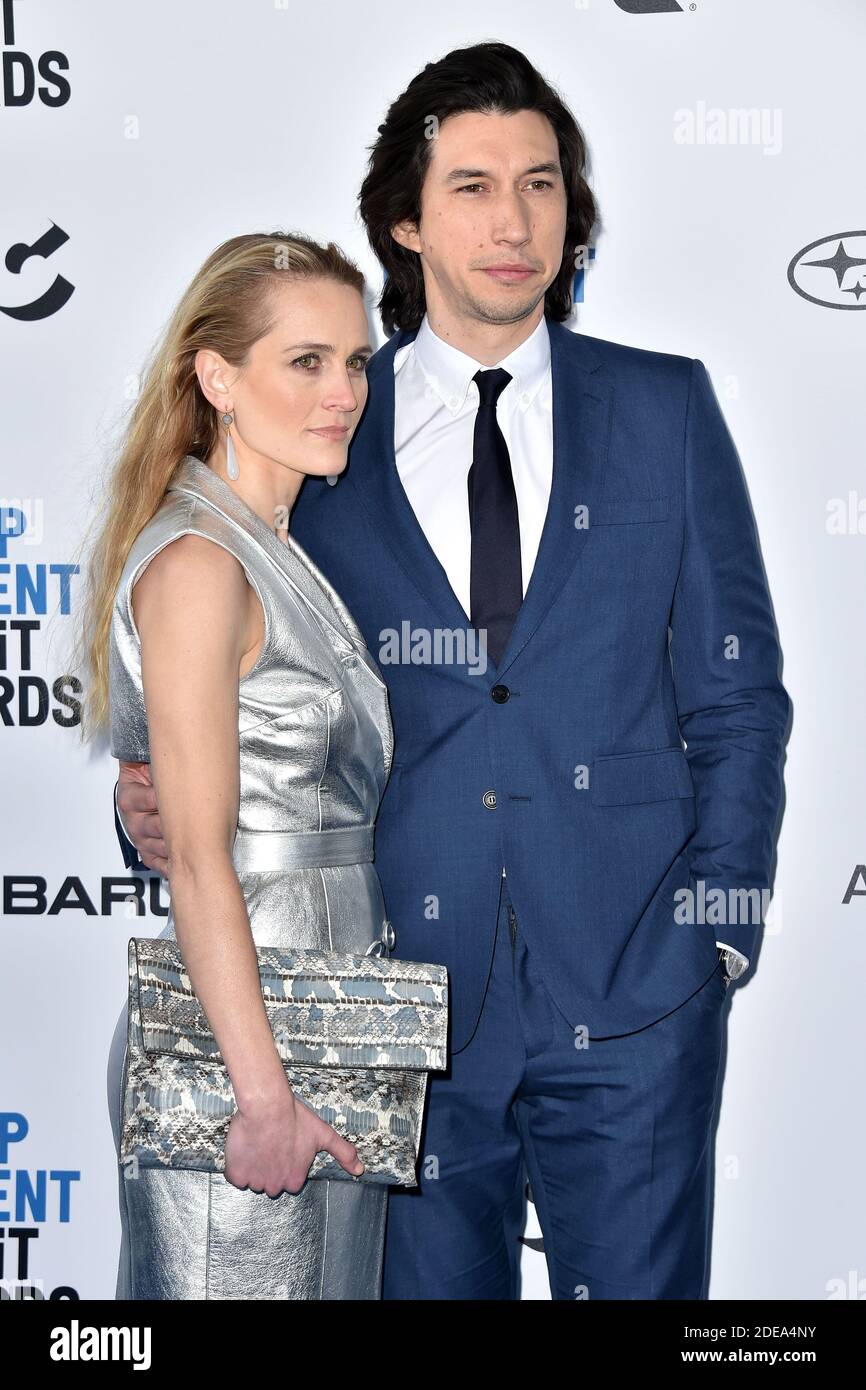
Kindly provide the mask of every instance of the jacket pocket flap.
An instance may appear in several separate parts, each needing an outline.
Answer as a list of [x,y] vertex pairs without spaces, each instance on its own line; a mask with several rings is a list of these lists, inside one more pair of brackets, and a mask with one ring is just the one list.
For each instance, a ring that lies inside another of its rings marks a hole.
[[601,756],[594,760],[591,777],[592,800],[595,804],[608,805],[647,802],[693,796],[694,790],[687,758],[680,746],[640,752]]

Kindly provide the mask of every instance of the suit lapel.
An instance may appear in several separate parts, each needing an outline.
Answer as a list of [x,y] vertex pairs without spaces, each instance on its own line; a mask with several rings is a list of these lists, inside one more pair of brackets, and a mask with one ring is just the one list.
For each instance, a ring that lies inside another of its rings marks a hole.
[[495,674],[498,681],[534,633],[551,604],[565,584],[586,543],[590,528],[576,525],[576,508],[586,505],[590,513],[601,492],[609,444],[614,394],[613,387],[600,370],[601,360],[587,341],[561,324],[548,320],[551,349],[553,423],[553,466],[551,492],[535,564],[504,653]]
[[462,629],[468,627],[468,619],[448,580],[447,574],[433,550],[405,492],[397,469],[394,444],[395,400],[394,358],[397,351],[416,337],[416,331],[398,331],[375,355],[368,369],[370,392],[365,420],[350,448],[349,461],[345,476],[351,478],[380,538],[391,551],[409,579],[442,618],[442,626]]
[[[583,550],[589,529],[575,526],[575,507],[597,501],[602,485],[609,441],[614,389],[599,368],[602,362],[586,339],[548,318],[551,349],[553,420],[553,467],[551,493],[537,555],[527,589],[499,667],[490,669],[497,682],[532,636]],[[394,357],[399,348],[412,340],[417,333],[399,331],[376,353],[368,370],[370,393],[366,419],[350,449],[350,462],[347,470],[380,538],[389,548],[415,587],[426,597],[446,628],[468,628],[468,619],[410,504],[397,471],[394,444],[395,394]]]

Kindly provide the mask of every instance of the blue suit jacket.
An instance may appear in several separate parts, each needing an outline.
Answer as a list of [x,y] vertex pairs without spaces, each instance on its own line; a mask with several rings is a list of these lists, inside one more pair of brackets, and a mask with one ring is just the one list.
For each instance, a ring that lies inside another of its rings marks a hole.
[[[477,1022],[492,951],[503,864],[521,932],[555,1002],[570,1023],[598,1037],[638,1030],[678,1006],[717,969],[717,937],[753,957],[762,916],[746,921],[737,889],[770,889],[783,788],[781,770],[790,704],[779,675],[780,655],[755,527],[738,459],[702,362],[591,338],[548,320],[552,357],[554,471],[549,507],[531,579],[500,666],[477,675],[470,661],[386,661],[387,635],[467,630],[469,623],[402,489],[394,454],[394,353],[415,334],[400,331],[375,354],[368,367],[369,399],[338,482],[307,478],[292,514],[291,532],[345,600],[389,686],[396,755],[376,824],[376,861],[400,956],[449,966],[453,1051],[467,1044]],[[726,915],[678,921],[676,891],[700,883]]]

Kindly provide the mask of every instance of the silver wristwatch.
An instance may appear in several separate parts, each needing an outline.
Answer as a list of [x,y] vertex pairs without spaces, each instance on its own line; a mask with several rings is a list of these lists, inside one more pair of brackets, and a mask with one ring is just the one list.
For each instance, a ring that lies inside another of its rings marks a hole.
[[741,976],[748,967],[748,963],[739,955],[733,951],[722,947],[717,948],[719,959],[723,966],[726,985]]

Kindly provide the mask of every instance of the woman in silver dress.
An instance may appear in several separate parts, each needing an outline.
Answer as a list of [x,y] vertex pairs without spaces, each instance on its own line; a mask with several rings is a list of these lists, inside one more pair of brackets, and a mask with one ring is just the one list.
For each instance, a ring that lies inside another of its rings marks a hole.
[[[306,475],[339,475],[366,398],[365,362],[371,353],[360,272],[333,247],[275,233],[235,237],[211,254],[177,307],[143,386],[110,486],[107,514],[91,559],[89,724],[110,727],[111,753],[123,760],[149,763],[159,802],[171,906],[162,935],[176,939],[229,1071],[237,1107],[228,1129],[225,1174],[165,1169],[118,1170],[122,1240],[116,1297],[136,1299],[378,1299],[388,1187],[359,1181],[305,1180],[315,1153],[327,1149],[351,1175],[362,1168],[355,1149],[292,1094],[266,1018],[255,956],[257,944],[361,953],[393,938],[372,856],[373,824],[391,765],[393,741],[386,686],[355,622],[334,590],[288,532],[288,514]],[[119,1148],[126,1021],[124,1002],[109,1055],[108,1087],[115,1146]]]

